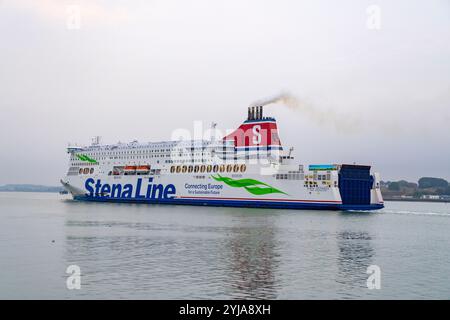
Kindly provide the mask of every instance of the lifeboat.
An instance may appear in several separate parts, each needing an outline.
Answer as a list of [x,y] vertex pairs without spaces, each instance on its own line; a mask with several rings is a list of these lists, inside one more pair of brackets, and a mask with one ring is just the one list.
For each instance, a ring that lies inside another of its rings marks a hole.
[[150,165],[140,165],[136,167],[136,173],[139,174],[148,174],[150,170]]
[[131,174],[135,174],[136,172],[137,167],[135,166],[125,166],[124,169],[124,173],[128,175]]

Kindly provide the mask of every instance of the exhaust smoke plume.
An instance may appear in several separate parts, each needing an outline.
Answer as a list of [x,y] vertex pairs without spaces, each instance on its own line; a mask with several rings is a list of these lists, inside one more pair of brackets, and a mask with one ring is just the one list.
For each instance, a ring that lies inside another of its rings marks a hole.
[[266,106],[274,104],[281,104],[295,111],[303,113],[316,123],[320,125],[329,126],[334,126],[336,130],[344,132],[354,132],[359,130],[361,121],[357,121],[357,120],[348,115],[341,115],[337,114],[332,110],[322,110],[307,102],[303,101],[288,93],[282,93],[275,96],[254,102],[251,106]]

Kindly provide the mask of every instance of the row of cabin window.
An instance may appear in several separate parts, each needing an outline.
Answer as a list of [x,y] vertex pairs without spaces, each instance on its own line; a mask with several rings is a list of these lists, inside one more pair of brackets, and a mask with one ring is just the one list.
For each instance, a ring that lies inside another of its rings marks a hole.
[[[86,155],[91,156],[115,156],[125,154],[127,155],[132,154],[136,155],[137,154],[143,154],[171,152],[177,151],[180,155],[187,155],[191,154],[195,152],[197,156],[198,155],[203,154],[201,155],[210,154],[210,152],[205,152],[205,148],[190,148],[190,152],[186,152],[186,148],[177,148],[173,149],[165,149],[149,150],[151,149],[143,150],[137,150],[119,151],[97,152],[87,152]],[[226,147],[224,146],[223,150],[229,149],[234,151],[234,146]],[[288,157],[283,157],[286,158]]]
[[98,163],[94,163],[80,162],[75,162],[70,164],[73,166],[94,166],[98,165]]
[[276,179],[293,180],[303,180],[304,178],[304,174],[294,173],[289,173],[287,174],[276,174],[275,177]]
[[[168,159],[170,160],[164,160],[164,163],[204,163],[208,161],[210,161],[205,159],[199,160],[195,159],[190,161],[184,160],[172,160]],[[92,163],[78,162],[74,162],[70,164],[74,166],[91,166],[98,165],[98,163]],[[158,159],[157,163],[160,163]],[[109,161],[108,164],[110,163]]]
[[[304,187],[309,188],[314,187],[318,187],[319,185],[320,184],[316,181],[305,181]],[[332,185],[330,181],[328,181],[322,180],[322,185],[327,185],[325,186],[331,187]],[[337,184],[337,181],[334,181],[334,185],[336,188]]]
[[[106,156],[125,154],[142,154],[170,152],[178,151],[184,154],[188,154],[192,153],[192,151],[203,151],[206,149],[204,148],[195,148],[197,149],[190,148],[191,152],[182,152],[186,150],[182,148],[179,148],[175,149],[167,149],[147,150],[140,150],[128,151],[108,152],[91,152],[85,153],[89,156],[107,155]],[[197,152],[198,155],[201,152]]]
[[197,166],[199,165],[191,166],[193,165],[185,166],[187,165],[179,166],[171,166],[170,171],[172,173],[186,173],[196,172],[194,173],[201,172],[215,172],[213,173],[219,172],[223,173],[224,172],[245,172],[246,170],[246,165],[244,164],[239,165],[239,164],[232,165],[230,164],[226,165],[222,164],[223,165],[203,165]]
[[[143,156],[144,155],[132,156],[110,156],[109,158],[110,160],[117,159],[141,159],[145,158],[164,157],[170,157],[170,155],[168,154],[164,155],[164,154],[157,155]],[[99,157],[101,158],[97,158],[97,160],[104,160],[108,158],[106,157]],[[76,160],[75,157],[72,157],[71,159],[72,161]]]
[[79,174],[93,174],[94,172],[94,168],[90,167],[92,168],[80,168],[79,170]]
[[[157,155],[152,155],[146,156],[142,155],[134,156],[113,156],[115,157],[110,156],[109,158],[110,160],[117,159],[139,159],[150,158],[159,157],[163,158],[164,157],[168,158],[172,156],[169,154],[159,154]],[[184,154],[182,155],[176,155],[180,157],[187,156],[193,156],[190,154]],[[208,156],[205,154],[195,154],[194,157],[197,156]],[[100,157],[102,158],[97,158],[97,160],[104,160],[107,158],[105,157]],[[76,160],[75,157],[72,157],[71,159],[72,161]]]
[[321,181],[322,180],[330,180],[331,178],[331,174],[327,173],[329,174],[324,175],[326,174],[320,175],[322,174],[317,175],[317,180]]
[[[182,160],[177,160],[168,159],[164,160],[164,163],[204,163],[212,160],[207,159],[200,159]],[[97,163],[93,163],[77,162],[73,162],[70,164],[75,166],[90,165],[97,165]],[[129,157],[134,159],[136,157]],[[156,162],[159,163],[159,160]],[[139,158],[138,156],[137,158]]]
[[84,153],[89,156],[108,155],[130,154],[134,154],[151,153],[166,152],[170,152],[173,150],[167,149],[160,149],[156,150],[139,150],[123,151],[103,152],[90,152]]

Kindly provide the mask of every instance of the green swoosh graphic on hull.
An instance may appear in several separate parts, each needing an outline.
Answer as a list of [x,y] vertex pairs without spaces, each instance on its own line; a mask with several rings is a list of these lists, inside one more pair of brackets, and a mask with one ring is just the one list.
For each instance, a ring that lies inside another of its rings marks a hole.
[[90,162],[91,163],[97,163],[97,161],[96,160],[89,157],[85,155],[81,154],[76,154],[77,158],[82,161]]
[[217,177],[210,175],[215,181],[223,182],[229,186],[239,188],[244,188],[250,193],[257,195],[264,195],[274,193],[279,193],[287,195],[286,193],[258,180],[250,179],[233,179],[228,177],[224,177],[218,174]]

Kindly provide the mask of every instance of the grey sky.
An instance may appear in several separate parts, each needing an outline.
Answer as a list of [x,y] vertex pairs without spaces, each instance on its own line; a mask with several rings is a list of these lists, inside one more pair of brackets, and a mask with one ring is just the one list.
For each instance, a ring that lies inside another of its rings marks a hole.
[[[235,128],[246,116],[247,106],[256,100],[287,91],[320,111],[331,115],[330,123],[319,123],[307,114],[275,105],[266,108],[265,113],[277,117],[283,145],[294,145],[298,162],[326,163],[357,162],[373,165],[385,180],[405,178],[413,181],[421,176],[440,176],[450,180],[450,4],[447,0],[415,1],[324,1],[273,0],[175,1],[2,0],[0,4],[0,148],[0,183],[32,183],[57,184],[67,169],[67,142],[89,143],[92,136],[101,135],[104,143],[165,140],[169,139],[173,130],[179,128],[192,129],[194,120],[217,121],[219,128]],[[367,28],[367,6],[376,4],[381,10],[381,27],[378,31]],[[81,29],[67,29],[69,4],[79,4],[81,11]],[[360,125],[343,130],[334,124],[343,120]]]

